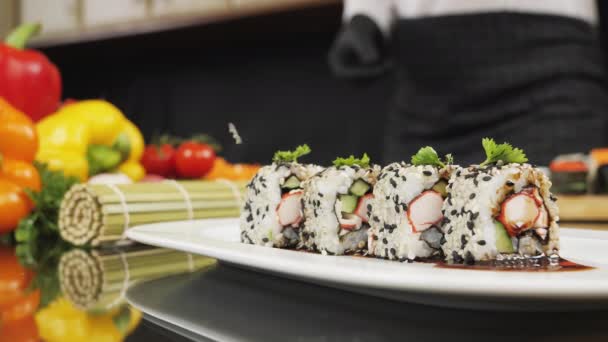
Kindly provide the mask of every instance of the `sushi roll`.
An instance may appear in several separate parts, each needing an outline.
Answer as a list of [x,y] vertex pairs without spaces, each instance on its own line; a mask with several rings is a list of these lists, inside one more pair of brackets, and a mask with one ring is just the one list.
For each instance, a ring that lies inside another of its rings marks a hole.
[[440,243],[443,237],[443,232],[441,228],[443,217],[442,207],[447,196],[447,187],[451,174],[456,167],[452,165],[451,156],[447,157],[445,163],[440,160],[435,150],[430,147],[424,147],[412,159],[412,165],[402,162],[388,165],[381,172],[373,192],[374,199],[372,207],[370,224],[371,228],[368,242],[370,253],[378,257],[401,260],[401,261],[442,256]]
[[555,198],[550,191],[551,183],[548,177],[540,170],[526,163],[527,159],[522,150],[514,148],[507,144],[496,144],[493,140],[485,138],[482,142],[488,158],[483,163],[460,170],[453,175],[449,185],[450,194],[444,205],[445,218],[444,223],[445,240],[442,247],[448,262],[471,264],[480,261],[488,261],[512,257],[526,257],[557,254],[559,247],[558,209]]
[[362,253],[367,252],[367,232],[369,228],[369,214],[373,197],[372,191],[381,168],[377,165],[370,165],[370,159],[365,153],[361,159],[349,158],[339,158],[334,161],[334,165],[315,175],[304,183],[304,195],[303,200],[305,220],[304,227],[301,232],[303,245],[309,250],[324,254],[335,255]]
[[310,153],[310,148],[306,145],[301,145],[294,151],[280,151],[276,153],[272,164],[261,168],[247,186],[245,202],[240,215],[240,223],[241,241],[245,243],[273,247],[283,248],[296,247],[299,243],[300,228],[302,227],[304,220],[301,201],[303,194],[302,183],[316,173],[322,170],[320,166],[298,163],[297,158]]

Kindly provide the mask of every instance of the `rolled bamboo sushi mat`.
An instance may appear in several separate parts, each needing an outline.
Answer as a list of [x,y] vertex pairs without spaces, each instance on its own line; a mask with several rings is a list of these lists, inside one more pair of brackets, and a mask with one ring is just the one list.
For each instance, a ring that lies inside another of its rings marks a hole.
[[161,278],[167,276],[197,271],[214,265],[216,261],[210,258],[161,248],[152,248],[143,250],[127,252],[115,252],[107,253],[74,249],[62,255],[58,267],[60,285],[64,296],[79,308],[92,311],[104,311],[125,303],[125,294],[128,287],[140,282]]
[[217,181],[168,181],[156,183],[141,183],[121,185],[91,185],[81,184],[75,185],[64,195],[59,212],[59,230],[63,239],[77,246],[95,246],[124,239],[124,233],[130,227],[141,224],[196,219],[227,217],[238,217],[240,208],[240,202],[245,190],[246,182],[242,181],[235,182],[219,180]]

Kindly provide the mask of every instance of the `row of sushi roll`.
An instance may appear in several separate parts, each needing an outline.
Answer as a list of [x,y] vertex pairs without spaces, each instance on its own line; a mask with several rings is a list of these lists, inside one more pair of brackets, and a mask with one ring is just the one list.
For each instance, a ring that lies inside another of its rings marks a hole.
[[299,163],[297,159],[311,152],[306,144],[293,151],[280,151],[275,154],[272,164],[261,168],[248,186],[240,224],[242,242],[270,247],[303,249],[328,255],[361,254],[399,261],[428,260],[444,260],[450,263],[473,263],[513,257],[556,256],[559,250],[558,211],[554,195],[550,192],[551,182],[541,170],[529,164],[523,151],[506,143],[498,144],[486,137],[482,142],[487,158],[481,164],[464,167],[456,165],[449,154],[442,160],[432,147],[422,147],[410,162],[393,163],[382,168],[371,163],[366,153],[361,157],[337,158],[330,167]]

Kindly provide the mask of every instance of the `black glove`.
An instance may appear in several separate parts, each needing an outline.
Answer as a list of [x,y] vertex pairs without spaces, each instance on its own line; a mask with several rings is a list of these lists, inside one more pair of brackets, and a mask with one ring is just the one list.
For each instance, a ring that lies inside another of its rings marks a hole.
[[383,35],[380,29],[372,19],[364,15],[355,15],[341,30],[338,35],[329,52],[328,59],[330,68],[337,77],[353,80],[358,79],[368,79],[380,76],[389,69],[390,64],[386,56],[387,52],[386,43]]

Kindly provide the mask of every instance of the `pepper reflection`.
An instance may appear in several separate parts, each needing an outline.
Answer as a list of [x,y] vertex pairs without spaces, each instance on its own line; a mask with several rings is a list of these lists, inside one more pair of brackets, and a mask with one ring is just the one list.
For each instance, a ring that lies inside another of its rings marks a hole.
[[[66,244],[49,250],[53,253],[39,253],[41,260],[20,260],[12,247],[0,247],[0,341],[78,341],[122,341],[135,330],[141,320],[141,312],[127,304],[124,294],[129,286],[142,282],[167,276],[197,271],[215,264],[213,259],[165,249],[138,246],[122,248],[86,250],[69,248]],[[29,267],[23,267],[23,263],[30,263]]]

